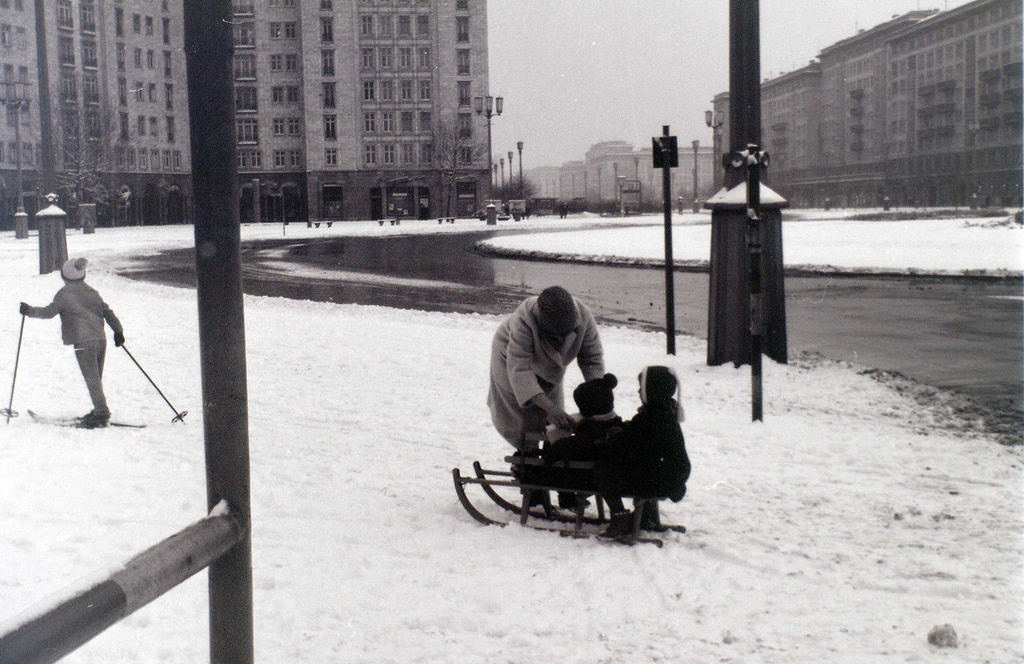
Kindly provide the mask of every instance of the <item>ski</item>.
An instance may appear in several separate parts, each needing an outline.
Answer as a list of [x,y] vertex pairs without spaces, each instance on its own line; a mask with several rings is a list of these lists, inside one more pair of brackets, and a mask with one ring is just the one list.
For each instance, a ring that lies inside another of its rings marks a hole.
[[[39,423],[60,426],[76,428],[104,428],[102,427],[89,427],[81,423],[81,418],[70,416],[55,417],[51,416],[43,416],[31,410],[26,411],[34,421]],[[107,425],[112,427],[133,428],[145,428],[146,424],[130,423],[111,420]]]

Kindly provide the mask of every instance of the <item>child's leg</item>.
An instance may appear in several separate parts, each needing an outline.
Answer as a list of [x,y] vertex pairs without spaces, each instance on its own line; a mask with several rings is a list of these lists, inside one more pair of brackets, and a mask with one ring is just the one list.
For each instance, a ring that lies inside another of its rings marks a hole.
[[105,342],[88,342],[75,347],[75,354],[92,401],[95,415],[109,417],[109,411],[102,385],[101,373],[102,359],[105,352]]

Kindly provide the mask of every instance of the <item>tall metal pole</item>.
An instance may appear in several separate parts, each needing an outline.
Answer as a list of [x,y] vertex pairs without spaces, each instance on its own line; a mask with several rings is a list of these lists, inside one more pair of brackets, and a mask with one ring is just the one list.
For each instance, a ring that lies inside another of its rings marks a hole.
[[[693,197],[692,199],[695,203],[698,199],[698,158],[699,140],[692,140],[692,147],[694,156],[693,169]],[[696,208],[693,212],[697,212]]]
[[[674,264],[673,255],[671,222],[672,218],[671,193],[671,168],[666,158],[662,166],[663,186],[664,238],[665,246],[665,277],[666,299],[666,331],[667,353],[671,355],[675,355],[674,277],[673,272]],[[663,136],[669,136],[669,125],[663,125]]]
[[242,538],[230,551],[210,566],[208,581],[209,589],[210,659],[213,664],[251,664],[253,660],[253,628],[250,495],[246,368],[238,206],[237,153],[235,138],[232,69],[232,0],[209,0],[184,4],[184,22],[189,104],[195,214],[196,271],[208,504],[211,509],[225,499],[244,530]]
[[519,159],[519,173],[520,177],[519,184],[519,198],[523,200],[523,174],[522,153],[524,145],[523,141],[518,141],[517,144]]

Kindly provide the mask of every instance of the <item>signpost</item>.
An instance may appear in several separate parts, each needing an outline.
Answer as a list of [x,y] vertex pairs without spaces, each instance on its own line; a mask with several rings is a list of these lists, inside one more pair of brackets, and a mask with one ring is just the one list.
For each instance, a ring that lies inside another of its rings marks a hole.
[[678,167],[678,150],[676,136],[669,136],[669,126],[664,124],[662,137],[652,137],[653,168],[662,168],[663,174],[663,195],[665,255],[666,307],[666,322],[667,354],[675,355],[674,285],[673,272],[674,265],[673,258],[671,220],[672,215],[671,198],[671,168]]

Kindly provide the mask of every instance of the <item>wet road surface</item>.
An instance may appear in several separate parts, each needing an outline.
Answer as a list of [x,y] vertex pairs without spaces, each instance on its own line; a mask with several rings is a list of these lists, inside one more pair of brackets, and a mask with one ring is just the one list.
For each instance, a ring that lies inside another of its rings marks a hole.
[[[665,329],[664,272],[658,269],[514,260],[485,257],[473,251],[474,244],[496,233],[454,234],[260,241],[243,245],[243,289],[250,294],[450,312],[508,313],[525,297],[553,284],[561,284],[589,304],[601,322]],[[799,276],[786,278],[787,333],[791,358],[803,351],[904,375],[926,384],[963,393],[996,410],[1018,431],[1022,412],[1022,305],[1020,280]],[[708,282],[706,273],[678,272],[674,276],[677,332],[706,338]],[[169,251],[143,260],[128,276],[191,287],[195,285],[193,249]]]

